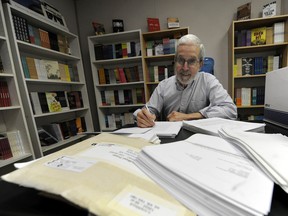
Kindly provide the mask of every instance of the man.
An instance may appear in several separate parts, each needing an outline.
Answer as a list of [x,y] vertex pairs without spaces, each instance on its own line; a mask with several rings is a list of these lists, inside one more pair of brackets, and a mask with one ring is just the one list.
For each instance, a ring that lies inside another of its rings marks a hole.
[[177,121],[198,119],[205,118],[218,117],[232,119],[237,119],[237,108],[228,93],[214,76],[208,73],[200,72],[199,71],[203,64],[204,54],[204,47],[200,40],[196,35],[188,34],[179,39],[177,50],[175,56],[175,75],[165,80],[161,81],[151,96],[149,101],[144,108],[137,110],[133,113],[137,120],[137,125],[140,127],[151,127],[155,125],[154,121],[161,116],[165,118],[169,121]]

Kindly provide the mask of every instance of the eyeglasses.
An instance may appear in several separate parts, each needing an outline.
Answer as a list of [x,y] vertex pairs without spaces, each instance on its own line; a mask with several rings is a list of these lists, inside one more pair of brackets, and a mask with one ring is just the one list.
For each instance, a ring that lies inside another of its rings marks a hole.
[[187,59],[185,59],[181,56],[177,56],[175,60],[177,63],[183,67],[187,61],[188,68],[189,67],[196,66],[196,64],[200,62],[197,58],[192,58],[185,60]]

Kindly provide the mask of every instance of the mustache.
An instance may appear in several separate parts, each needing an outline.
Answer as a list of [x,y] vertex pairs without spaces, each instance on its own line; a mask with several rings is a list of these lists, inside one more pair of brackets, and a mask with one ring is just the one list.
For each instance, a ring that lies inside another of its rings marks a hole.
[[177,72],[179,73],[177,74],[184,75],[189,75],[192,73],[188,70],[181,70]]

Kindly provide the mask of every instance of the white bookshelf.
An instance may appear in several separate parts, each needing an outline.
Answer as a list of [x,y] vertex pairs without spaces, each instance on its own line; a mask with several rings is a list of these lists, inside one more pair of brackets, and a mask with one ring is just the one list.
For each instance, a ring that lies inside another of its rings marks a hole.
[[22,145],[24,152],[20,155],[15,155],[8,159],[0,160],[0,175],[4,173],[13,169],[13,163],[25,160],[30,160],[35,158],[34,152],[32,147],[32,143],[30,138],[24,111],[16,77],[15,69],[11,52],[9,41],[9,37],[7,31],[3,10],[2,4],[0,4],[0,54],[2,62],[4,68],[4,72],[0,74],[0,80],[7,82],[11,101],[11,106],[4,107],[0,107],[0,133],[3,133],[15,131],[19,131],[20,135],[22,139]]
[[[55,24],[54,22],[35,12],[15,3],[12,5],[4,2],[3,7],[11,47],[12,55],[22,100],[27,122],[29,133],[31,137],[36,158],[38,158],[64,147],[65,147],[82,140],[84,135],[76,135],[52,145],[43,147],[40,142],[37,131],[37,128],[42,126],[42,125],[74,119],[78,117],[85,117],[87,131],[94,131],[88,97],[80,49],[78,36],[68,31],[67,28]],[[35,58],[54,60],[62,63],[78,65],[77,66],[79,81],[46,80],[25,78],[21,60],[21,55],[28,55]],[[14,26],[12,18],[13,14],[26,19],[28,23],[34,26],[56,34],[67,36],[69,45],[71,51],[71,55],[50,49],[45,48],[31,43],[21,41],[16,39]],[[84,107],[65,111],[45,113],[36,115],[33,113],[33,109],[29,96],[30,92],[47,92],[50,91],[81,91]],[[26,126],[22,127],[27,130]]]

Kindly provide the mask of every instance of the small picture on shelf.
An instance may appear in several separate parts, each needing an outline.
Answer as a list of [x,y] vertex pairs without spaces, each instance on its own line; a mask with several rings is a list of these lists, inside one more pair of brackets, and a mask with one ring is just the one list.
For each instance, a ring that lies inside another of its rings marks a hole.
[[270,3],[264,5],[263,8],[262,17],[268,17],[275,16],[276,14],[276,1],[274,1]]
[[58,10],[53,6],[44,1],[41,1],[41,5],[44,16],[50,20],[54,21],[55,23],[59,24],[64,27],[67,28],[67,26],[64,18]]
[[123,32],[124,30],[124,21],[120,19],[113,19],[112,21],[113,31],[114,33],[119,32]]
[[251,3],[247,3],[243,5],[242,5],[237,8],[237,20],[243,20],[250,19],[251,17]]
[[92,24],[93,27],[96,35],[101,35],[105,34],[105,29],[103,24],[93,21]]
[[180,26],[179,19],[174,17],[168,17],[167,20],[167,24],[169,29],[174,28],[179,28]]

